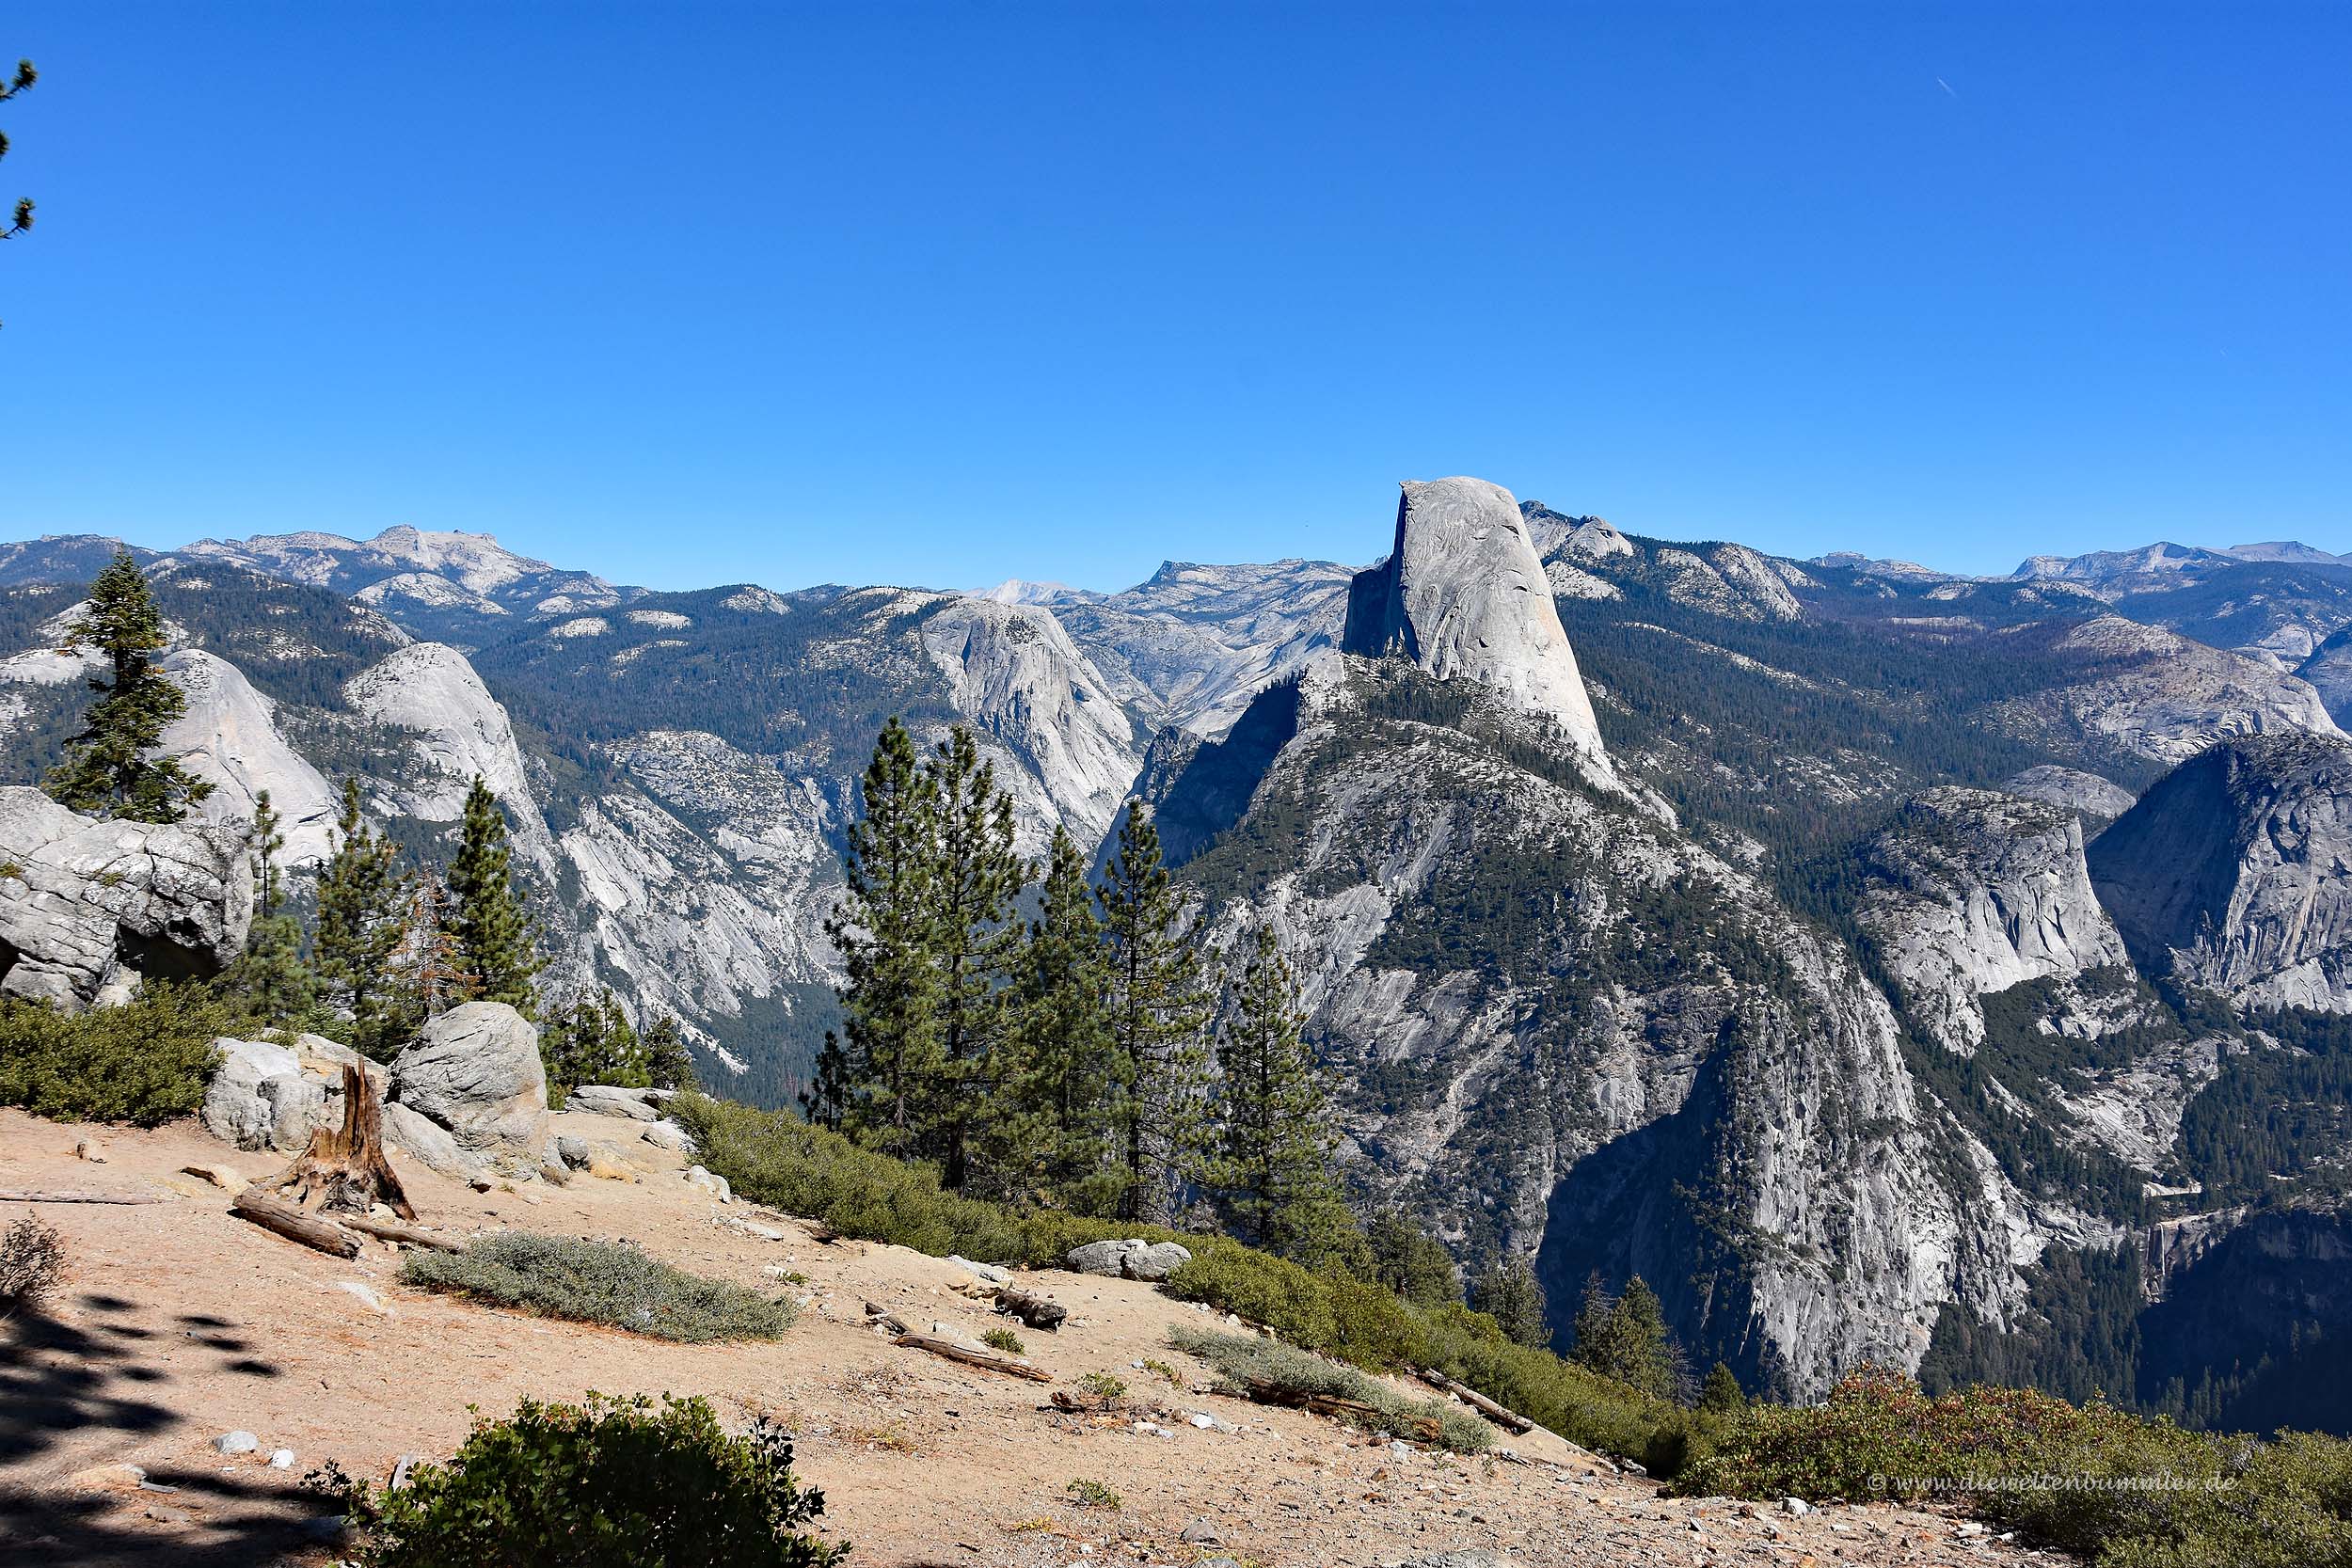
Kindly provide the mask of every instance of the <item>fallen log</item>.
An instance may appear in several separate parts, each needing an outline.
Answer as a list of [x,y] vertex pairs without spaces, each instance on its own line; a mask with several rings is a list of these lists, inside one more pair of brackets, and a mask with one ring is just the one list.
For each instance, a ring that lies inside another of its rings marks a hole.
[[1043,1383],[1054,1382],[1052,1375],[1033,1366],[986,1351],[973,1349],[949,1340],[930,1336],[908,1333],[898,1336],[893,1342],[898,1346],[921,1349],[965,1365]]
[[1280,1405],[1349,1421],[1373,1430],[1386,1430],[1392,1424],[1402,1425],[1425,1441],[1435,1443],[1440,1439],[1440,1425],[1438,1418],[1389,1413],[1363,1402],[1323,1393],[1311,1393],[1265,1379],[1248,1379],[1246,1385],[1251,1398],[1259,1402]]
[[999,1288],[995,1293],[995,1309],[1020,1319],[1027,1326],[1048,1332],[1057,1332],[1068,1317],[1068,1308],[1051,1299],[1009,1286]]
[[1534,1430],[1535,1422],[1498,1403],[1476,1390],[1436,1370],[1423,1370],[1417,1374],[1421,1380],[1433,1387],[1454,1395],[1490,1419],[1516,1433],[1524,1433]]
[[0,1189],[0,1202],[136,1205],[162,1203],[168,1200],[158,1196],[99,1193],[76,1190],[41,1190]]
[[361,1237],[339,1224],[316,1216],[269,1195],[258,1184],[240,1193],[230,1203],[230,1212],[285,1238],[322,1252],[346,1259],[356,1257],[362,1248]]
[[402,1244],[452,1253],[464,1253],[467,1249],[467,1243],[451,1236],[398,1222],[381,1220],[370,1215],[338,1215],[338,1223],[367,1235]]

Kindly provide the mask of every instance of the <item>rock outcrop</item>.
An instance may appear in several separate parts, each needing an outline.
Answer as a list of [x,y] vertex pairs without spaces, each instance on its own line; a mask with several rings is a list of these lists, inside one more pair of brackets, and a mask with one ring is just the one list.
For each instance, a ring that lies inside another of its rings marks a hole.
[[186,704],[183,716],[165,730],[159,750],[177,758],[191,774],[215,786],[195,814],[202,819],[231,826],[253,822],[258,795],[267,791],[286,843],[278,857],[280,868],[317,864],[331,855],[338,802],[321,772],[294,750],[277,727],[274,703],[258,691],[235,665],[201,649],[183,648],[165,657],[157,666],[183,692]]
[[2125,946],[2096,898],[2087,868],[2081,820],[2072,810],[1990,791],[1946,786],[1907,802],[1896,823],[1867,845],[1861,860],[1868,884],[1856,916],[1888,969],[1901,983],[1903,1005],[1916,1032],[1952,1050],[1969,1051],[1982,1042],[1985,1022],[1979,998],[2030,980],[2128,963]]
[[126,1001],[144,979],[194,979],[215,975],[242,950],[253,913],[254,885],[250,861],[238,835],[215,825],[155,825],[96,819],[74,814],[29,787],[0,787],[0,994],[47,1000],[67,1010]]
[[2098,775],[2049,764],[2026,769],[2005,782],[2004,788],[2008,793],[2070,809],[2103,824],[2127,812],[2136,800],[2131,792]]
[[390,793],[402,813],[434,823],[458,820],[471,779],[480,775],[513,816],[516,847],[544,869],[552,869],[553,843],[538,807],[512,722],[463,654],[439,642],[418,642],[403,647],[346,683],[344,693],[353,709],[380,724],[408,732],[408,759]]
[[1551,721],[1594,770],[1606,775],[1609,767],[1591,703],[1525,521],[1510,492],[1482,480],[1460,477],[1403,483],[1392,552],[1386,562],[1358,575],[1352,582],[1343,645],[1348,653],[1406,659],[1440,680],[1470,680],[1503,694],[1526,711]]
[[510,1006],[471,1002],[436,1017],[391,1065],[391,1101],[386,1108],[386,1129],[391,1139],[443,1174],[469,1176],[489,1173],[532,1178],[554,1163],[547,1086],[536,1029]]
[[2340,738],[2290,735],[2233,737],[2215,746],[2168,773],[2092,844],[2088,863],[2100,896],[2142,968],[2249,1005],[2352,1011],[2352,745]]

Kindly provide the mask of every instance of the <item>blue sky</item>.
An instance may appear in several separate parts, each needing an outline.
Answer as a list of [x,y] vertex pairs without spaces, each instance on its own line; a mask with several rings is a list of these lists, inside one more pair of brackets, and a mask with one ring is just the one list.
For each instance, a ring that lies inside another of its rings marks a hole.
[[2352,7],[2334,5],[1208,6],[205,3],[30,4],[0,11],[0,55],[32,55],[43,83],[1,112],[0,197],[35,196],[40,227],[0,253],[0,536],[99,530],[149,543],[313,527],[363,535],[393,523],[492,531],[513,547],[655,586],[834,580],[972,585],[1015,576],[1120,587],[1164,559],[1372,558],[1385,550],[1396,479],[1468,472],[1647,534],[1735,538],[1799,556],[1844,546],[1994,572],[2032,551],[2285,537],[2352,550]]

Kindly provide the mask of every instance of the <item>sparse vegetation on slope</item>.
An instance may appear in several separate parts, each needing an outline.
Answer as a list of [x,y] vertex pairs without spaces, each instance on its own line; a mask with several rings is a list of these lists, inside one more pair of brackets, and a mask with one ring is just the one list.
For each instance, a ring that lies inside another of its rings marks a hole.
[[1301,1402],[1315,1397],[1337,1399],[1364,1408],[1357,1413],[1365,1423],[1397,1437],[1420,1438],[1434,1421],[1440,1445],[1458,1452],[1482,1452],[1495,1444],[1496,1433],[1483,1420],[1457,1406],[1436,1401],[1410,1401],[1353,1368],[1259,1336],[1224,1334],[1180,1324],[1170,1330],[1170,1342],[1179,1350],[1200,1358],[1216,1370],[1220,1392],[1275,1402]]
[[691,1275],[652,1259],[634,1247],[523,1233],[483,1237],[460,1254],[413,1252],[403,1264],[402,1278],[407,1283],[581,1322],[603,1323],[655,1337],[689,1342],[778,1337],[796,1315],[792,1305],[732,1284]]

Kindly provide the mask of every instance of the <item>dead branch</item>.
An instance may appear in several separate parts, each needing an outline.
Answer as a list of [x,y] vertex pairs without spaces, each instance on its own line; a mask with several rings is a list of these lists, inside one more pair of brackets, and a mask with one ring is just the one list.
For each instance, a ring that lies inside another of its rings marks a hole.
[[1046,1297],[1009,1286],[999,1288],[995,1294],[996,1310],[1017,1317],[1027,1326],[1048,1332],[1057,1332],[1069,1316],[1065,1307]]
[[972,1349],[950,1340],[919,1334],[900,1334],[893,1342],[898,1346],[922,1349],[965,1365],[1043,1383],[1054,1382],[1051,1374],[1027,1364],[986,1351]]
[[100,1193],[75,1190],[44,1190],[0,1189],[0,1202],[136,1205],[163,1203],[167,1199],[156,1196]]
[[464,1253],[467,1249],[467,1243],[443,1233],[433,1231],[393,1221],[387,1221],[362,1214],[342,1214],[337,1217],[341,1224],[368,1235],[402,1244],[453,1253]]
[[1492,1420],[1516,1433],[1524,1433],[1535,1429],[1534,1421],[1508,1409],[1466,1385],[1436,1370],[1423,1370],[1417,1373],[1420,1379],[1433,1387],[1454,1395]]

